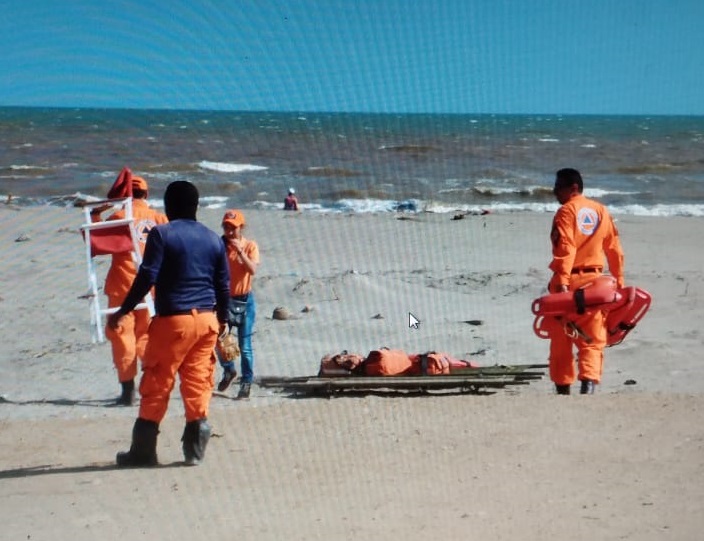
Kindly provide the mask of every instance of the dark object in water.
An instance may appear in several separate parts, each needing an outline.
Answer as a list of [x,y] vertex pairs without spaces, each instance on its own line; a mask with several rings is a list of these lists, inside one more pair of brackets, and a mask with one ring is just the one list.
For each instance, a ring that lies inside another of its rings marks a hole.
[[394,211],[401,212],[417,212],[417,202],[409,200],[408,201],[404,201],[397,204]]

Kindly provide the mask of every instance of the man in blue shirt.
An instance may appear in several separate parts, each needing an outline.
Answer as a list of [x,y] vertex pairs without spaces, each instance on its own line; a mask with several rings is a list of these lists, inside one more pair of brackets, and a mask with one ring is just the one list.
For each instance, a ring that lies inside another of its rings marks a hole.
[[143,260],[132,286],[120,308],[108,318],[108,326],[119,333],[120,320],[136,306],[153,285],[155,293],[155,315],[149,329],[149,336],[142,364],[143,372],[139,389],[141,397],[139,415],[134,425],[130,450],[118,453],[116,459],[119,466],[152,466],[157,464],[156,448],[159,425],[166,413],[170,394],[178,372],[186,419],[182,442],[186,464],[195,465],[202,462],[211,431],[207,418],[213,383],[215,343],[219,334],[224,332],[229,298],[229,274],[224,244],[218,235],[196,220],[199,196],[197,188],[187,180],[169,183],[164,196],[165,211],[170,223],[154,227],[148,234]]

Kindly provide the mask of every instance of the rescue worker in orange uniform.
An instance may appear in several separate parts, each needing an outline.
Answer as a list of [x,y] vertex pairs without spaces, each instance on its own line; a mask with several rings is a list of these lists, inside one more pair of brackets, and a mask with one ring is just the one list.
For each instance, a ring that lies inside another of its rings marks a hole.
[[[147,310],[139,310],[131,313],[123,319],[119,333],[106,326],[106,337],[110,340],[114,365],[123,391],[116,401],[116,405],[129,406],[135,402],[135,378],[137,374],[137,358],[142,359],[146,345],[150,317]],[[132,175],[132,209],[138,240],[143,254],[148,232],[156,225],[165,223],[169,220],[165,215],[149,207],[147,202],[148,184],[142,177]],[[137,273],[134,262],[130,253],[112,254],[112,261],[106,277],[104,291],[108,298],[108,308],[115,308],[121,305]],[[91,219],[95,222],[101,220],[101,213],[110,208],[109,204],[91,210]],[[120,210],[109,216],[107,220],[124,218],[124,211]]]
[[[618,288],[624,287],[624,257],[618,233],[611,216],[605,206],[583,196],[583,180],[578,170],[568,168],[557,171],[553,192],[561,206],[554,216],[551,233],[553,259],[549,266],[553,273],[549,286],[550,293],[575,291],[602,274],[604,267],[604,255],[611,275],[616,279]],[[550,344],[549,362],[550,376],[556,387],[557,394],[569,394],[576,376],[581,383],[580,394],[592,394],[601,380],[603,361],[603,351],[607,341],[606,314],[601,310],[588,310],[583,314],[570,317],[569,321],[553,320],[549,326]],[[574,345],[577,350],[577,369],[575,374]]]
[[[230,273],[230,298],[229,319],[230,331],[236,326],[241,359],[242,374],[237,399],[249,398],[253,379],[254,359],[252,343],[256,313],[256,305],[252,287],[253,279],[260,261],[258,244],[253,240],[245,238],[242,233],[246,225],[245,217],[240,210],[228,210],[222,218],[223,234],[222,238],[226,247]],[[218,387],[219,392],[226,390],[236,375],[234,362],[221,362],[223,375]]]
[[134,423],[130,451],[117,453],[117,466],[150,466],[158,464],[156,449],[159,425],[166,413],[170,394],[178,373],[186,420],[181,446],[187,465],[196,465],[202,462],[211,431],[207,418],[212,391],[215,360],[213,351],[218,335],[225,331],[230,287],[227,258],[223,242],[216,233],[197,221],[196,216],[199,198],[198,190],[191,182],[175,181],[167,187],[164,197],[165,210],[170,223],[154,227],[149,233],[142,263],[133,284],[120,308],[107,319],[109,327],[116,330],[149,289],[154,285],[156,314],[149,327],[147,344],[142,364],[143,372],[139,389],[141,396],[139,416]]

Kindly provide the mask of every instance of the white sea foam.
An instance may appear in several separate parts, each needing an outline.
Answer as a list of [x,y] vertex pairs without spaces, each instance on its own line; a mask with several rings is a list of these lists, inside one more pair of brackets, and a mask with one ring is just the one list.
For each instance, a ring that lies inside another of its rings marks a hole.
[[[199,204],[200,208],[212,209],[227,208],[228,197],[224,196],[201,196],[199,199]],[[148,199],[149,205],[154,208],[163,208],[164,206],[163,199]]]
[[[537,213],[555,213],[560,205],[556,202],[491,203],[486,205],[466,204],[455,205],[428,201],[414,200],[415,212],[430,212],[439,214],[460,213],[478,214],[530,212]],[[311,204],[298,206],[307,211],[327,213],[332,212],[369,213],[397,212],[402,202],[391,200],[359,199],[345,199],[326,206]],[[652,207],[647,207],[640,205],[625,205],[621,206],[609,206],[610,212],[614,215],[650,216],[657,217],[685,216],[698,217],[704,216],[704,205],[656,205]],[[254,206],[264,209],[279,209],[282,205],[259,201]]]
[[52,168],[47,167],[32,165],[11,165],[10,164],[9,169],[18,171],[25,170],[49,170]]
[[[323,205],[315,203],[299,203],[298,208],[302,211],[321,213],[325,213],[340,212],[335,209],[328,207],[324,207]],[[258,209],[267,210],[283,210],[283,204],[260,200],[258,200],[253,202],[251,206]]]
[[259,171],[268,169],[268,167],[251,164],[244,164],[221,162],[202,161],[197,164],[202,169],[228,173],[238,173],[252,171]]
[[334,206],[335,210],[343,212],[366,213],[394,211],[398,207],[398,202],[393,200],[365,199],[341,199],[343,200],[338,200]]
[[221,209],[227,207],[228,198],[224,196],[204,196],[199,199],[200,206],[203,208],[212,209]]
[[636,195],[641,192],[628,191],[616,190],[606,190],[598,188],[584,188],[584,195],[591,198],[602,198],[606,196],[613,195]]
[[543,186],[521,186],[505,187],[482,185],[478,185],[473,188],[474,191],[483,195],[509,195],[516,194],[531,195],[549,192],[550,188]]

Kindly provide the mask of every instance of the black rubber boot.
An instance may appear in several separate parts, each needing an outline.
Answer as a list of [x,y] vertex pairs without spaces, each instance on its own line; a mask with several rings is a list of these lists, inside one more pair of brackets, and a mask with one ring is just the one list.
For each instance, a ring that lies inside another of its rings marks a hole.
[[561,395],[570,395],[571,393],[571,386],[567,384],[561,385],[556,384],[555,386],[556,394]]
[[211,428],[206,418],[197,420],[186,423],[182,439],[183,444],[182,447],[186,465],[198,465],[203,461],[207,444],[211,435]]
[[246,399],[250,398],[251,388],[251,383],[247,382],[240,383],[240,387],[236,398],[239,400]]
[[132,435],[132,443],[129,451],[125,452],[118,452],[116,458],[117,465],[121,467],[149,467],[158,465],[156,449],[159,424],[155,422],[146,420],[141,418],[137,418],[134,425]]
[[135,397],[135,387],[134,380],[129,380],[127,381],[121,382],[122,390],[122,394],[118,397],[116,401],[116,405],[121,406],[130,406],[134,405]]
[[224,368],[223,375],[221,380],[219,383],[217,388],[219,392],[224,392],[230,385],[237,375],[236,369],[232,369]]
[[595,390],[596,384],[594,381],[590,380],[582,380],[581,383],[580,394],[594,394]]

